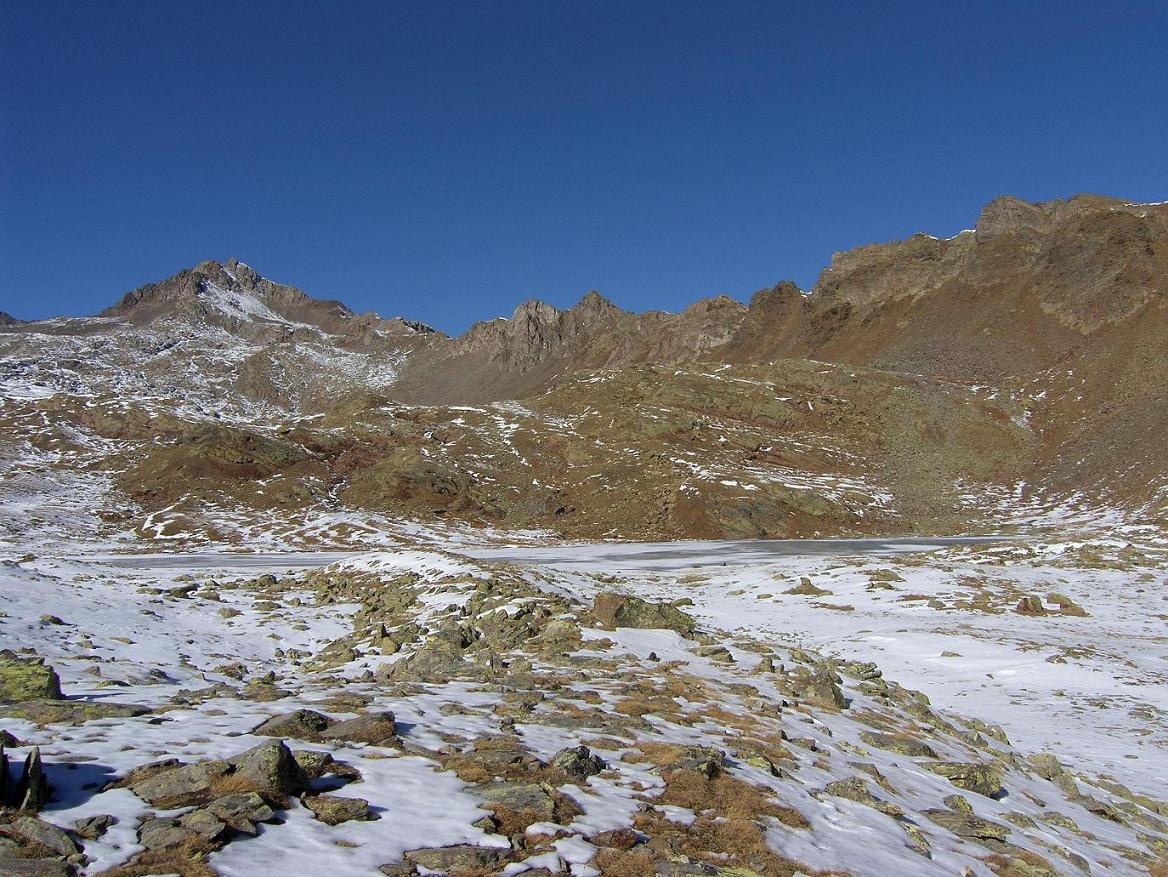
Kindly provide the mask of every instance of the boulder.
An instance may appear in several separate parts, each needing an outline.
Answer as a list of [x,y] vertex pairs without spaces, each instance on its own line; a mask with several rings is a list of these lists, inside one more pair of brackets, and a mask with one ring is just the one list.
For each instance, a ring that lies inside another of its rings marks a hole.
[[74,823],[74,834],[86,840],[93,840],[101,837],[118,821],[115,816],[108,814],[102,814],[80,819]]
[[582,745],[564,749],[556,753],[550,762],[550,766],[561,771],[578,780],[583,781],[607,768],[607,764],[603,759],[591,753],[587,746]]
[[694,619],[671,604],[665,603],[652,603],[633,596],[611,592],[603,592],[596,597],[591,616],[601,627],[609,628],[670,629],[687,638],[692,637],[696,627]]
[[321,733],[322,739],[345,742],[378,745],[393,745],[397,742],[395,717],[392,712],[368,713],[349,720],[336,722]]
[[865,731],[860,735],[863,742],[871,746],[911,757],[918,757],[937,758],[937,752],[926,743],[914,737],[904,734],[893,734]]
[[374,818],[369,809],[369,802],[361,798],[352,798],[323,794],[302,797],[302,802],[306,808],[313,812],[317,820],[331,826],[353,820],[367,820]]
[[145,775],[137,780],[132,773],[125,782],[134,793],[153,806],[164,809],[201,805],[213,797],[213,785],[216,780],[227,775],[232,768],[225,761],[209,761],[195,764],[172,767],[157,772],[143,771]]
[[34,746],[25,759],[22,777],[15,790],[14,800],[18,808],[25,811],[34,812],[41,810],[51,799],[51,790],[44,769],[39,747]]
[[1004,795],[1001,772],[994,764],[982,763],[942,762],[927,764],[929,770],[947,778],[956,787],[994,799],[998,799]]
[[283,740],[271,740],[226,760],[233,770],[232,776],[250,782],[256,791],[273,793],[278,795],[297,794],[307,789],[308,779]]
[[45,663],[43,659],[22,657],[9,650],[0,651],[0,703],[16,703],[44,699],[62,700],[63,696],[58,675],[53,668]]
[[1005,841],[1011,831],[1009,827],[976,816],[971,813],[937,808],[923,811],[924,815],[937,824],[949,830],[960,837],[984,841]]
[[255,735],[315,741],[319,740],[321,733],[334,724],[334,720],[325,715],[310,709],[302,709],[271,717],[252,730]]
[[275,812],[260,795],[254,792],[242,792],[227,795],[217,798],[207,805],[205,810],[239,833],[253,835],[259,833],[255,824],[274,821],[276,817]]
[[37,844],[63,857],[74,856],[81,852],[81,848],[65,831],[56,826],[35,817],[26,815],[16,817],[8,826],[8,830],[26,841]]
[[407,863],[431,871],[445,874],[457,871],[486,868],[499,862],[507,851],[492,847],[483,847],[466,844],[461,844],[444,847],[425,848],[408,851],[404,854]]

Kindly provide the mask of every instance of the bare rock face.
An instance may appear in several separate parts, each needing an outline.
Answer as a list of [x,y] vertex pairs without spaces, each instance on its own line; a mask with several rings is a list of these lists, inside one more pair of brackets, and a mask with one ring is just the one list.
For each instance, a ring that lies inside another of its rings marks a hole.
[[994,200],[984,208],[976,223],[976,236],[979,243],[985,242],[998,235],[1046,231],[1050,225],[1050,215],[1041,205],[1028,202],[1009,196],[1002,196]]

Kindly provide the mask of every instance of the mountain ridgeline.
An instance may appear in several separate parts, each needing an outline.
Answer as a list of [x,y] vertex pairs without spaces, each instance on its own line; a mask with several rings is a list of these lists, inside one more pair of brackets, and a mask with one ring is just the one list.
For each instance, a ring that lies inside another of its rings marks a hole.
[[[699,301],[679,314],[627,312],[593,291],[565,311],[535,300],[453,338],[407,318],[383,319],[263,278],[242,262],[208,262],[128,293],[97,317],[25,322],[0,314],[0,374],[11,398],[4,417],[28,417],[28,409],[115,443],[103,460],[136,515],[171,506],[191,533],[222,525],[223,515],[363,513],[460,520],[475,525],[551,529],[568,536],[737,536],[959,531],[993,525],[1008,504],[1013,519],[1112,507],[1163,524],[1168,492],[1168,207],[1082,196],[1038,204],[1003,197],[986,206],[973,229],[944,240],[925,235],[836,254],[809,292],[787,282],[756,292],[747,305],[723,296]],[[11,438],[4,453],[19,454],[21,439]]]

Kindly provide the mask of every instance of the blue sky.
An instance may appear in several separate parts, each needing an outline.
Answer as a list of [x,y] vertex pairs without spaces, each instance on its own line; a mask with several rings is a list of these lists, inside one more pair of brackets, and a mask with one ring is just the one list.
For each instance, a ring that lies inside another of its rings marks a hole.
[[1142,200],[1168,200],[1168,3],[653,3],[624,2],[360,3],[6,2],[0,6],[0,308],[26,318],[99,311],[125,291],[208,258],[241,258],[269,277],[385,315],[403,314],[455,333],[533,296],[567,307],[595,287],[625,308],[678,310],[699,297],[724,293],[740,298],[787,277],[808,288],[835,250],[925,231],[945,237],[972,225],[982,204],[1001,193],[1041,200],[1089,191]]

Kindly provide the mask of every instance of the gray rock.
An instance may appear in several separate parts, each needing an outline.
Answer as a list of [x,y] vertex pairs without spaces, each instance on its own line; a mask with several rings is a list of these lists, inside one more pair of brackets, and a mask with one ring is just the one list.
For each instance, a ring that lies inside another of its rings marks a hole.
[[976,816],[966,812],[941,809],[928,809],[923,812],[931,821],[951,831],[960,837],[978,840],[1005,841],[1011,831],[1009,827]]
[[260,795],[254,792],[240,792],[217,798],[206,806],[207,811],[237,832],[253,836],[259,832],[255,824],[274,821],[276,817],[275,811],[268,805]]
[[207,809],[198,809],[183,815],[179,820],[182,828],[208,841],[215,841],[224,835],[227,830],[227,824]]
[[554,819],[555,800],[549,788],[537,783],[495,782],[478,785],[471,790],[484,798],[487,803],[501,805],[518,812],[527,811],[537,814],[542,821],[550,821]]
[[302,801],[303,805],[315,814],[316,819],[330,826],[353,820],[367,820],[373,817],[369,809],[369,802],[361,798],[350,798],[324,794],[326,795],[303,796]]
[[926,765],[929,770],[947,778],[955,786],[996,800],[1004,795],[1001,772],[995,765],[978,763],[936,762]]
[[8,826],[9,830],[27,841],[35,843],[65,857],[73,856],[81,852],[81,848],[65,831],[56,826],[32,816],[18,816]]
[[324,714],[308,709],[301,709],[293,712],[272,717],[253,729],[252,733],[256,735],[315,741],[320,739],[320,734],[334,724],[334,720]]
[[193,832],[184,827],[178,818],[148,818],[140,824],[138,831],[138,840],[147,850],[154,851],[164,850],[179,846],[185,843],[194,836]]
[[570,776],[582,781],[602,771],[607,768],[607,763],[598,756],[592,754],[587,746],[579,746],[563,749],[554,755],[550,763],[551,767],[562,771]]
[[103,836],[111,826],[117,823],[117,818],[109,814],[103,814],[77,820],[74,824],[74,832],[80,837],[87,840],[97,839]]
[[34,746],[25,759],[22,777],[15,790],[14,799],[17,803],[18,809],[31,812],[36,812],[42,809],[49,801],[51,797],[51,790],[44,769],[39,747]]
[[606,591],[596,597],[591,615],[603,627],[611,628],[670,629],[688,638],[692,637],[696,627],[694,619],[674,606],[667,603],[652,603],[633,596]]
[[225,761],[210,761],[176,767],[146,776],[138,781],[130,778],[128,785],[133,792],[153,806],[164,809],[200,805],[210,799],[214,781],[228,774],[231,768]]
[[505,851],[497,848],[461,844],[444,847],[426,848],[408,851],[404,854],[407,862],[414,866],[441,873],[448,873],[452,871],[490,866],[498,862],[503,858]]
[[397,741],[397,730],[393,712],[368,713],[353,719],[337,722],[328,727],[320,736],[324,739],[337,741],[378,745],[394,745]]
[[297,794],[307,789],[308,779],[288,748],[282,740],[272,740],[230,758],[226,761],[233,769],[233,776],[242,778],[252,783],[257,791],[265,791],[281,794]]

